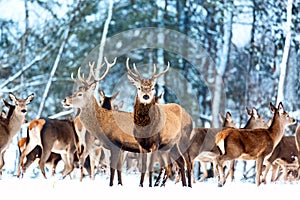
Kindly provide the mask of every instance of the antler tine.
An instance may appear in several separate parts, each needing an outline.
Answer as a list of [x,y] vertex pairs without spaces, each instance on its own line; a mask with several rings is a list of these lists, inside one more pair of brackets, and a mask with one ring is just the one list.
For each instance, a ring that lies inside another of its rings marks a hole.
[[154,62],[153,67],[153,72],[152,76],[154,76],[156,72],[156,68],[157,70],[156,65]]
[[95,63],[96,62],[89,62],[89,65],[90,69],[88,79],[87,77],[86,82],[89,82],[92,77],[92,76],[94,69],[93,70]]
[[88,83],[85,79],[84,81],[84,75],[85,74],[81,75],[81,67],[79,67],[78,70],[78,76],[77,74],[79,81],[80,79],[81,83],[85,84],[83,85],[88,85]]
[[73,73],[71,73],[71,78],[79,87],[81,84],[78,80],[74,78]]
[[[129,62],[129,56],[126,61],[126,67],[129,75],[133,78],[138,79],[139,78],[138,74],[137,74],[131,71],[133,70],[130,69]],[[134,65],[135,67],[135,64]]]
[[[165,70],[156,75],[154,74],[153,73],[152,79],[156,79],[167,72],[169,70],[170,64],[168,60],[168,64]],[[155,67],[156,68],[156,65],[154,65]],[[156,71],[156,69],[154,70]]]
[[[92,72],[92,76],[94,79],[94,81],[92,82],[97,82],[103,79],[107,74],[110,68],[115,65],[117,58],[118,57],[115,57],[113,62],[111,63],[110,64],[105,56],[104,58],[106,66],[106,70],[102,76],[100,78],[96,78],[94,72],[94,70],[90,71]],[[101,66],[101,69],[104,65],[103,63]]]
[[136,64],[134,62],[133,65],[135,72],[140,80],[142,79],[142,76],[137,69]]

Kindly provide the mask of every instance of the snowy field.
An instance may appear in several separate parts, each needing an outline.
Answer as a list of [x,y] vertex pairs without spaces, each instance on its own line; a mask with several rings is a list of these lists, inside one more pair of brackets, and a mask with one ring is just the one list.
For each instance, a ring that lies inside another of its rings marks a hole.
[[[116,176],[113,188],[108,186],[109,182],[108,175],[97,175],[95,180],[93,181],[88,178],[83,179],[81,183],[77,177],[71,180],[68,176],[64,181],[59,179],[59,174],[53,177],[48,174],[49,179],[45,179],[39,175],[33,179],[33,173],[29,170],[25,175],[23,179],[19,179],[13,176],[4,173],[1,181],[0,179],[0,190],[1,196],[6,196],[15,199],[60,199],[64,198],[73,199],[80,199],[85,198],[100,199],[104,198],[115,199],[129,199],[134,196],[134,199],[161,199],[164,197],[175,199],[190,198],[188,197],[201,199],[205,198],[220,199],[254,199],[264,199],[262,198],[273,199],[292,198],[297,199],[300,191],[300,182],[283,183],[283,182],[265,184],[258,187],[254,184],[249,182],[242,182],[240,178],[239,172],[235,172],[236,181],[232,182],[227,182],[224,187],[219,188],[215,179],[211,178],[204,182],[198,182],[194,183],[192,188],[187,187],[183,188],[180,183],[175,184],[172,180],[168,180],[165,187],[155,187],[149,188],[147,176],[145,179],[144,188],[138,187],[140,174],[129,174],[123,173],[123,186],[116,185],[117,181]],[[79,175],[79,171],[74,172]]]

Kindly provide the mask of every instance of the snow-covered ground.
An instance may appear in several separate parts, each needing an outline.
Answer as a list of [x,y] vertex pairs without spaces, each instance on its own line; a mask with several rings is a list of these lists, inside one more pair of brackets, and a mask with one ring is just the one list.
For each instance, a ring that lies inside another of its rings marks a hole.
[[6,196],[10,198],[17,199],[23,198],[24,199],[61,199],[65,198],[72,199],[100,199],[104,198],[115,199],[160,199],[165,198],[180,199],[184,198],[215,199],[263,199],[263,198],[272,199],[292,198],[297,199],[300,191],[300,182],[284,183],[285,182],[263,184],[259,187],[250,182],[243,182],[240,178],[239,172],[235,173],[237,179],[233,182],[227,182],[224,187],[219,188],[215,179],[211,178],[204,182],[198,182],[194,183],[192,188],[187,187],[183,188],[180,183],[175,184],[172,180],[168,180],[165,187],[148,187],[148,180],[146,176],[143,188],[139,187],[139,173],[133,174],[129,174],[123,173],[123,186],[116,185],[117,181],[115,176],[115,185],[111,187],[108,186],[109,180],[107,175],[97,175],[95,181],[85,178],[81,183],[77,177],[72,179],[68,178],[60,181],[59,174],[53,177],[49,176],[49,178],[45,179],[39,175],[35,178],[31,177],[33,173],[28,171],[22,180],[9,175],[4,174],[0,183],[0,189],[1,197]]

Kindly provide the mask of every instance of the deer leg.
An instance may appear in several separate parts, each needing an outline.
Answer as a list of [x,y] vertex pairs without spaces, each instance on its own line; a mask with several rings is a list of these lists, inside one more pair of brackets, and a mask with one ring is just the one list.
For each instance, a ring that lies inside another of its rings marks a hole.
[[123,151],[120,151],[119,160],[118,159],[117,169],[118,181],[118,185],[123,185],[122,182],[122,165],[123,161],[124,153]]
[[50,149],[46,148],[45,148],[43,149],[42,150],[41,157],[39,163],[40,169],[45,179],[47,179],[45,171],[45,164],[49,157],[51,153]]
[[272,176],[271,180],[272,182],[272,178],[274,180],[273,178],[275,178],[275,174],[276,172],[273,167],[273,166],[269,161],[265,161],[267,162],[266,165],[265,170],[264,168],[264,173],[263,173],[261,182],[266,183],[266,178],[269,171],[272,166]]
[[[18,172],[17,177],[19,177],[21,172],[21,168],[25,169],[23,167],[24,162],[23,164],[23,162],[25,157],[26,156],[30,154],[32,153],[35,148],[38,148],[38,146],[33,146],[29,143],[21,153],[18,166]],[[30,160],[34,161],[35,159],[35,155],[36,157],[35,153],[34,155],[30,157]],[[23,178],[23,173],[26,171],[22,170],[22,176]],[[26,163],[28,161],[28,157],[27,159]],[[32,163],[31,161],[30,164]],[[34,152],[36,152],[35,150]]]
[[279,166],[275,164],[270,165],[272,166],[272,171],[271,182],[273,182],[277,181],[280,175],[279,172],[280,174],[279,170]]
[[226,173],[225,179],[226,179],[230,176],[231,181],[233,181],[234,177],[234,165],[235,161],[234,160],[230,160],[232,161],[229,161],[229,165],[227,175]]
[[112,186],[113,186],[113,181],[114,179],[115,169],[119,170],[116,168],[119,166],[117,166],[120,161],[120,149],[113,149],[111,150],[110,163],[110,181],[109,185]]
[[256,184],[258,187],[261,183],[261,181],[260,177],[262,173],[263,162],[264,158],[262,157],[258,157],[256,160]]
[[223,164],[225,159],[224,158],[226,154],[222,155],[221,155],[217,157],[217,166],[219,177],[218,183],[218,187],[222,187],[225,183],[226,178],[225,180],[225,178]]
[[[154,163],[155,157],[159,156],[158,155],[158,151],[154,151],[156,152],[153,152],[149,154],[150,158],[149,169],[148,167],[149,175],[149,187],[152,187],[152,177],[153,179],[152,175],[153,177]],[[160,175],[159,174],[158,178],[157,178],[154,186],[158,186],[159,184]],[[160,166],[161,168],[161,165]]]
[[5,163],[4,160],[4,152],[1,153],[0,151],[0,180],[2,177],[2,169]]
[[67,155],[67,158],[68,168],[64,176],[65,178],[66,176],[71,174],[74,168],[74,151],[75,151],[74,149],[70,149],[67,153],[66,157]]
[[[184,187],[188,186],[187,185],[186,180],[185,167],[185,163],[186,163],[184,159],[177,146],[175,146],[171,149],[170,153],[170,157],[174,160],[175,160],[177,164],[180,169],[182,185]],[[191,164],[189,160],[187,160],[187,165],[189,165]],[[190,173],[188,176],[188,178],[190,177]],[[191,182],[189,179],[189,184]],[[192,187],[190,184],[189,187]]]
[[139,186],[142,187],[143,187],[143,184],[146,171],[147,165],[147,154],[145,153],[143,153],[141,154],[142,158],[142,165],[141,174]]
[[208,174],[206,166],[206,163],[202,161],[199,161],[200,163],[201,168],[202,172],[202,176],[199,181],[202,182],[207,178]]

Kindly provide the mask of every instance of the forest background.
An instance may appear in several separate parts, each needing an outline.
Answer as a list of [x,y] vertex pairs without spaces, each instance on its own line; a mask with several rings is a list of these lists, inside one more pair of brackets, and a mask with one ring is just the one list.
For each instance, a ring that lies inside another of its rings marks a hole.
[[[111,69],[108,76],[100,83],[99,88],[103,89],[107,95],[112,95],[117,89],[121,91],[116,101],[125,101],[121,110],[132,111],[135,91],[126,79],[121,84],[120,80],[126,73],[125,60],[129,54],[132,62],[143,63],[153,62],[159,64],[159,70],[170,60],[171,67],[183,77],[184,81],[179,81],[177,73],[166,73],[161,79],[162,84],[158,86],[158,93],[164,91],[164,102],[176,102],[182,104],[193,117],[196,127],[219,127],[218,113],[230,112],[237,125],[242,127],[248,118],[245,108],[255,107],[267,122],[270,118],[269,103],[283,102],[286,110],[299,120],[300,100],[300,1],[265,0],[168,0],[148,1],[144,0],[86,1],[70,0],[66,1],[52,0],[48,1],[34,0],[1,0],[0,7],[0,97],[9,101],[8,92],[12,92],[17,96],[25,97],[31,93],[35,93],[35,99],[29,106],[27,121],[43,116],[50,116],[63,118],[76,112],[66,112],[60,102],[74,91],[75,86],[70,77],[71,73],[77,74],[77,70],[89,56],[92,50],[99,48],[98,55],[105,55],[106,49],[101,52],[99,46],[107,46],[108,39],[118,34],[133,30],[144,30],[150,27],[175,31],[196,42],[200,45],[208,56],[200,62],[199,66],[195,66],[183,57],[159,48],[140,48],[118,57],[117,65]],[[201,53],[195,51],[189,46],[178,41],[178,49],[190,48],[192,57]],[[285,135],[293,135],[296,126],[290,126]],[[18,135],[17,139],[27,133],[23,132]],[[221,93],[227,96],[216,96]]]

